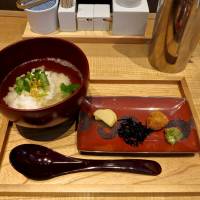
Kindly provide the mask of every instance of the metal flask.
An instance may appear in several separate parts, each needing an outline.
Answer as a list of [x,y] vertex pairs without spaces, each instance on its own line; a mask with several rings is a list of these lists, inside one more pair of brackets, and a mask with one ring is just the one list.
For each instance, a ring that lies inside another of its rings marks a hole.
[[191,55],[198,43],[200,38],[200,0],[161,0],[159,3],[159,9],[156,17],[154,29],[153,36],[152,40],[150,44],[149,55],[149,61],[151,65],[160,71],[165,72],[171,73],[175,73],[183,71],[191,56]]

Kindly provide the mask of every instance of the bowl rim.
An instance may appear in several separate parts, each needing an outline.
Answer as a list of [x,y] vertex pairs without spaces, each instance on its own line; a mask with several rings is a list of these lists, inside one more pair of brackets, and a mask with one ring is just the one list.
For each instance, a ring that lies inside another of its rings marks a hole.
[[53,10],[58,7],[59,3],[59,0],[55,0],[55,4],[49,8],[48,8],[41,10],[31,10],[31,8],[29,8],[25,9],[25,12],[30,13],[43,13]]

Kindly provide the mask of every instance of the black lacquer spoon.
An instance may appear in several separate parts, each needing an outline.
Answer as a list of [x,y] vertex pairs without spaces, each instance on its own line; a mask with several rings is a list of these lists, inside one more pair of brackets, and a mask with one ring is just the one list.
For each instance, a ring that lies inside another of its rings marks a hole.
[[10,161],[13,167],[19,172],[31,179],[38,180],[43,180],[70,173],[88,171],[110,171],[127,172],[143,174],[150,175],[157,175],[161,173],[161,166],[157,162],[150,160],[135,159],[113,160],[95,160],[81,159],[69,157],[63,155],[50,149],[43,146],[32,144],[23,144],[16,147],[11,151],[10,156]]

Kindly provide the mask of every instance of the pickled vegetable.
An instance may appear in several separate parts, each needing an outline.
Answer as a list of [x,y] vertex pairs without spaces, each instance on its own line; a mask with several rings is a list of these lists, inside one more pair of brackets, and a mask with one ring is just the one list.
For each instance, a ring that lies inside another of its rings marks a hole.
[[172,128],[166,128],[165,131],[165,139],[166,139],[168,143],[173,145],[175,144],[183,138],[183,134],[179,128],[175,127],[170,127]]

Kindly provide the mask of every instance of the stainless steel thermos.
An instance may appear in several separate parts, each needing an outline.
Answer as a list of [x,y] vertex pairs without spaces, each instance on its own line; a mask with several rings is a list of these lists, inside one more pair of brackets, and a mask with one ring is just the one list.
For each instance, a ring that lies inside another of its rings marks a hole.
[[175,73],[183,70],[188,62],[190,58],[193,51],[197,45],[199,41],[200,37],[200,0],[160,0],[159,5],[157,16],[155,22],[153,37],[150,45],[149,54],[149,61],[152,66],[163,72]]

